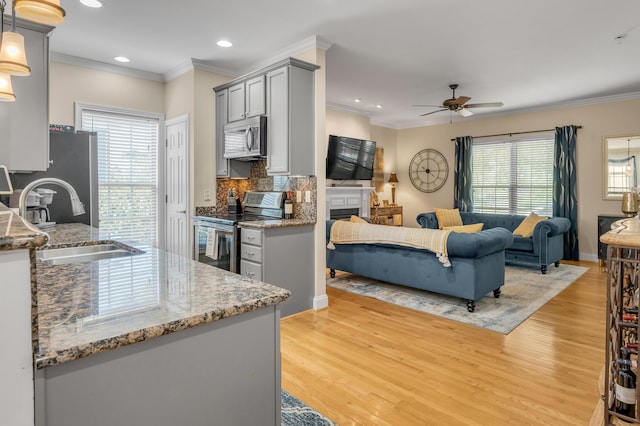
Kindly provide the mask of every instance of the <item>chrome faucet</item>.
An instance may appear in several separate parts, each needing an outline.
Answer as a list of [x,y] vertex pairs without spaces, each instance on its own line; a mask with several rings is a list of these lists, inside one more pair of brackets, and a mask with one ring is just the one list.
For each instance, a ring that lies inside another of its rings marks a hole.
[[24,218],[26,211],[26,198],[29,192],[35,188],[43,184],[57,184],[67,190],[70,196],[72,207],[72,212],[74,216],[83,215],[85,211],[83,204],[80,200],[76,190],[67,182],[57,178],[41,178],[29,183],[22,191],[20,195],[18,207],[19,207],[19,215]]

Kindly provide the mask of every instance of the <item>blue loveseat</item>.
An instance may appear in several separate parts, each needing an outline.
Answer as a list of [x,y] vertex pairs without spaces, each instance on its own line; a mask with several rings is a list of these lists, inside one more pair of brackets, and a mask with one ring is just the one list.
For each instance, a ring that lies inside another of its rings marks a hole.
[[[563,242],[564,234],[570,230],[571,223],[569,219],[560,217],[553,217],[538,223],[535,227],[532,237],[525,237],[514,235],[513,242],[505,249],[505,257],[507,262],[522,263],[533,263],[540,267],[542,274],[546,274],[548,265],[553,264],[558,267],[563,256]],[[483,229],[504,228],[512,232],[517,228],[526,216],[519,215],[460,212],[463,224],[484,223]],[[417,221],[422,228],[438,229],[438,222],[435,212],[422,213],[417,216]]]
[[[472,313],[475,309],[475,302],[491,292],[498,298],[500,294],[500,288],[504,283],[505,267],[505,248],[513,243],[513,234],[501,227],[472,234],[452,233],[447,238],[447,249],[451,267],[445,267],[438,259],[435,253],[428,250],[389,244],[360,243],[356,244],[335,244],[335,249],[326,249],[326,265],[330,270],[331,278],[335,277],[335,270],[344,271],[390,283],[402,285],[461,298],[467,299],[467,310]],[[329,244],[331,226],[336,220],[327,220],[326,225],[326,240]]]

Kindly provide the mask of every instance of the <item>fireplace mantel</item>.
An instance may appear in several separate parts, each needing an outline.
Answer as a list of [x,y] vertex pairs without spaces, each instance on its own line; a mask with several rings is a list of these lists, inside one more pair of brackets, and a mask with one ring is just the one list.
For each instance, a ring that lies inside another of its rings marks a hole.
[[346,211],[350,209],[356,209],[357,213],[355,214],[361,217],[369,217],[370,213],[370,195],[374,188],[372,187],[326,187],[326,218],[331,218],[331,210],[342,210]]

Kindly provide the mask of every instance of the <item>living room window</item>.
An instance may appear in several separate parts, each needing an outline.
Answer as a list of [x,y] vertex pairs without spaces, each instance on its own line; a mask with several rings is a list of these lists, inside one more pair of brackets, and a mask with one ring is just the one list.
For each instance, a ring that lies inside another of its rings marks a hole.
[[552,216],[554,148],[554,137],[552,134],[533,138],[473,141],[471,152],[472,166],[473,211],[482,213],[527,214],[533,211],[541,215]]

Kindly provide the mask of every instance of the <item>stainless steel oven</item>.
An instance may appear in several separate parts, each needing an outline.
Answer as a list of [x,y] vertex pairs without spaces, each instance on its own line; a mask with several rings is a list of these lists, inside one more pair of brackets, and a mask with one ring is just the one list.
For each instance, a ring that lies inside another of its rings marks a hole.
[[237,225],[231,220],[219,219],[200,216],[194,217],[194,259],[201,262],[232,272],[239,273],[239,254],[238,231]]
[[240,273],[240,237],[238,229],[238,223],[251,221],[283,218],[283,208],[284,196],[283,192],[245,192],[242,204],[243,214],[224,213],[213,216],[194,216],[194,259],[207,264],[236,273]]

